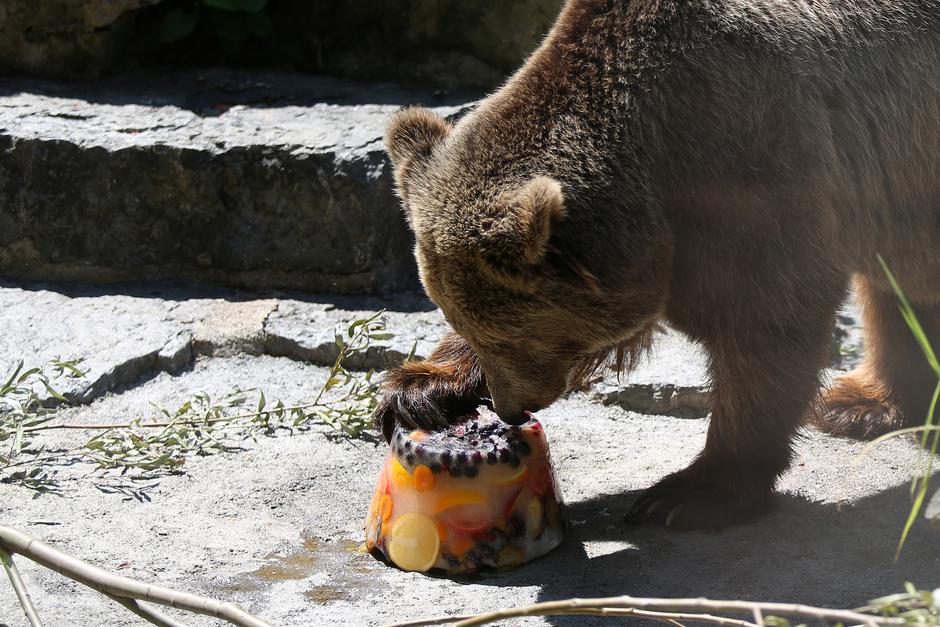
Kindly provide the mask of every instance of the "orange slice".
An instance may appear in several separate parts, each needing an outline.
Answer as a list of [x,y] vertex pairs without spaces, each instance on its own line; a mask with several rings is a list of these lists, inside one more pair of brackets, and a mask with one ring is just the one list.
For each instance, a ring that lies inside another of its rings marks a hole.
[[463,535],[458,535],[447,545],[456,557],[462,556],[475,546],[475,542],[470,537]]
[[462,505],[481,505],[487,502],[486,496],[480,492],[472,490],[453,490],[444,495],[435,505],[434,513],[437,514],[450,508]]
[[425,492],[433,489],[435,482],[434,474],[428,466],[421,464],[416,467],[413,474],[413,478],[415,489],[419,492]]
[[393,504],[392,499],[390,495],[384,495],[380,502],[380,509],[381,515],[383,522],[387,522],[391,517],[393,508]]
[[388,542],[388,554],[390,559],[403,570],[424,572],[432,568],[437,561],[440,549],[440,539],[434,521],[428,517],[417,513],[411,512],[401,516],[391,532]]
[[394,487],[412,489],[414,486],[411,474],[406,470],[398,460],[393,458],[391,461],[391,482]]
[[438,520],[435,524],[439,537],[442,542],[446,542],[449,535],[449,531],[447,527],[443,522]]

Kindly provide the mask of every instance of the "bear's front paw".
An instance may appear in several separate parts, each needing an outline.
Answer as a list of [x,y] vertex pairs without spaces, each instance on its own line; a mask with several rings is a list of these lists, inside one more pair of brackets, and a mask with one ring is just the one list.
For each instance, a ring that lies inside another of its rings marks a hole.
[[387,389],[373,414],[376,426],[380,428],[386,440],[390,442],[396,425],[400,424],[408,430],[417,429],[428,431],[442,430],[448,427],[450,423],[440,405],[425,397],[418,391],[406,389]]
[[684,470],[668,476],[641,494],[633,505],[626,517],[627,522],[633,524],[656,522],[675,530],[714,530],[746,522],[769,510],[774,481],[741,480],[741,475],[721,472],[700,460]]
[[433,431],[442,430],[457,422],[466,414],[477,407],[482,400],[475,385],[448,374],[421,362],[416,362],[390,370],[385,379],[383,396],[373,415],[376,426],[380,428],[386,440],[390,441],[396,425],[400,424],[406,428]]

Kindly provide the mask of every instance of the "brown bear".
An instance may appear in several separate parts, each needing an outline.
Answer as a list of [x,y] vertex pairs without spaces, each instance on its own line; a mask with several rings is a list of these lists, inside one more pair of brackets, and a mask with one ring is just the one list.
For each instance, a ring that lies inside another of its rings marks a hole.
[[929,0],[570,0],[541,46],[507,83],[454,125],[423,109],[406,109],[392,118],[385,137],[408,224],[416,236],[415,250],[423,286],[454,328],[427,360],[391,369],[376,418],[388,436],[395,423],[437,429],[486,398],[509,424],[552,402],[611,356],[617,367],[628,368],[663,320],[705,347],[711,364],[711,421],[704,450],[689,467],[660,481],[637,500],[629,516],[633,521],[655,520],[676,528],[720,527],[750,519],[768,508],[776,479],[790,464],[794,436],[815,405],[821,370],[829,357],[833,319],[854,275],[864,306],[867,361],[824,392],[818,422],[835,434],[869,436],[923,420],[935,380],[905,323],[877,258],[879,252],[899,278],[931,339],[940,337],[940,1]]

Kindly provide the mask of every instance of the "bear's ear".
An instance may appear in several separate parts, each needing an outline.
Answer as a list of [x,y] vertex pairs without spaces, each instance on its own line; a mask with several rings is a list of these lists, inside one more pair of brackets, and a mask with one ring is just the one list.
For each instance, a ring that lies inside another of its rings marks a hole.
[[396,171],[400,170],[409,161],[415,158],[428,155],[435,146],[446,138],[451,129],[450,123],[428,109],[417,107],[411,107],[397,112],[390,120],[386,128],[385,141],[392,164]]
[[530,269],[540,263],[546,254],[553,225],[565,216],[564,201],[561,186],[556,180],[545,176],[537,176],[510,197],[508,208],[504,208],[492,220],[484,219],[482,223],[481,242],[483,255],[497,270],[511,274]]

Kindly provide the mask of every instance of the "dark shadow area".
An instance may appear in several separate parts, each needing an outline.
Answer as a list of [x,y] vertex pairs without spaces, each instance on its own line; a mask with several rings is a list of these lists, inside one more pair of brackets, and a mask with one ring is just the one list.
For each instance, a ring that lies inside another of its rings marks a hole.
[[[602,597],[628,594],[639,597],[700,597],[788,602],[851,609],[886,594],[902,591],[907,580],[924,589],[940,585],[940,533],[922,519],[915,523],[898,562],[894,558],[898,539],[911,505],[908,485],[904,484],[850,504],[822,504],[789,495],[778,495],[776,510],[757,522],[716,532],[671,532],[656,525],[630,526],[621,521],[637,493],[603,495],[569,505],[570,529],[564,544],[554,552],[521,569],[473,579],[474,583],[495,586],[540,586],[539,602],[578,597]],[[629,624],[646,621],[579,616],[549,618],[553,625],[570,626]],[[594,557],[587,555],[584,542],[610,542],[610,553],[593,547]]]
[[24,93],[81,100],[92,103],[114,105],[174,106],[204,117],[218,116],[233,106],[264,108],[325,104],[351,106],[356,105],[395,105],[456,106],[479,99],[483,94],[478,90],[456,90],[445,92],[432,87],[415,84],[384,82],[365,82],[326,76],[270,70],[236,69],[217,67],[194,68],[158,67],[94,81],[57,81],[23,78],[0,78],[0,97]]
[[298,291],[280,290],[242,290],[206,285],[164,281],[144,281],[123,283],[89,284],[66,282],[32,281],[12,279],[0,276],[0,289],[20,289],[28,291],[50,291],[74,298],[89,298],[103,296],[123,295],[138,298],[156,298],[169,301],[183,301],[197,299],[220,299],[237,302],[272,298],[330,305],[337,309],[372,311],[383,310],[408,313],[431,311],[437,308],[424,294],[417,292],[396,292],[380,295],[313,294]]

